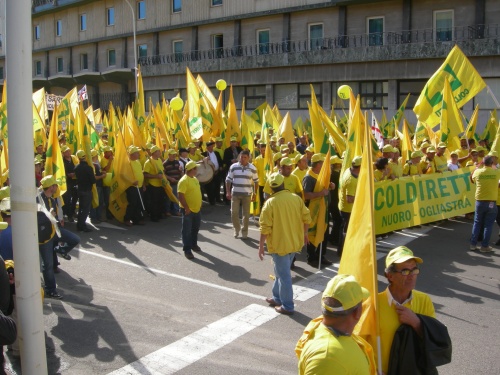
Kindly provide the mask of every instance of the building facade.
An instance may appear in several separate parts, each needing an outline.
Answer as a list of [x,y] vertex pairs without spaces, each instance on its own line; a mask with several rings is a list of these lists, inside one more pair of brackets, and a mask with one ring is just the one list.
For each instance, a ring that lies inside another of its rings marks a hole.
[[[411,123],[416,119],[411,109],[428,78],[435,72],[454,45],[458,44],[485,80],[493,93],[500,99],[500,0],[399,0],[383,1],[349,0],[341,1],[293,0],[32,0],[33,42],[33,89],[44,87],[49,92],[61,95],[74,86],[86,84],[94,107],[106,108],[110,101],[119,106],[127,106],[135,92],[134,68],[136,59],[141,66],[146,96],[156,102],[164,96],[169,99],[179,92],[185,97],[185,71],[188,66],[194,74],[200,74],[215,93],[215,82],[222,78],[232,85],[236,104],[240,108],[244,96],[248,111],[265,101],[291,113],[293,119],[299,115],[306,116],[311,84],[322,106],[342,111],[345,104],[335,93],[341,84],[349,84],[355,93],[361,95],[363,109],[379,115],[382,108],[393,114],[408,93],[412,93],[406,114]],[[484,123],[497,104],[485,89],[462,109],[469,116],[477,103],[481,109],[479,124]],[[0,79],[4,78],[8,69],[5,65],[5,0],[0,0]]]

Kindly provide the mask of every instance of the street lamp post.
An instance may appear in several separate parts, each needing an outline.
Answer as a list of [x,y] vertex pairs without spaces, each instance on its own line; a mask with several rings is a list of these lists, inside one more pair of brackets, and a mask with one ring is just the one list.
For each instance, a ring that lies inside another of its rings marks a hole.
[[125,0],[126,4],[127,3],[131,10],[132,16],[133,35],[134,53],[134,66],[133,71],[135,79],[135,95],[137,99],[138,93],[138,84],[137,69],[138,65],[137,54],[136,31],[136,25],[135,12],[133,7],[130,3],[129,0]]

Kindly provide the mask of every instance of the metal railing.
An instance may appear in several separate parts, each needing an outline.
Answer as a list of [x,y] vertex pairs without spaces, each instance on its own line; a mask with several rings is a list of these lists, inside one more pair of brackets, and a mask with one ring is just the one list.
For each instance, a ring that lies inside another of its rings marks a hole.
[[424,29],[395,32],[389,32],[353,35],[347,35],[295,41],[285,41],[277,43],[269,43],[230,47],[160,55],[155,56],[141,57],[138,61],[141,66],[181,63],[185,62],[265,55],[274,55],[278,54],[311,52],[321,50],[329,50],[341,48],[374,47],[387,46],[415,43],[432,43],[455,42],[480,39],[500,39],[500,24],[489,24],[487,25],[463,26],[446,29]]
[[57,0],[32,0],[32,8],[49,4],[52,5],[57,5]]

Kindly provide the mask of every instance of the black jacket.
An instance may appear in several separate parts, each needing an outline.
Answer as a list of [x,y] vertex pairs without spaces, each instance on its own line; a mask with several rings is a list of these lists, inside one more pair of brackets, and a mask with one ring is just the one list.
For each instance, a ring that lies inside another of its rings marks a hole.
[[[214,151],[214,153],[216,156],[217,161],[219,165],[219,169],[224,167],[223,165],[223,161],[220,155],[217,151]],[[202,152],[202,154],[204,157],[208,157],[208,151],[204,151],[206,152]],[[217,169],[216,173],[219,172]]]
[[403,324],[399,327],[395,334],[392,344],[388,371],[386,375],[417,375],[438,374],[437,367],[451,362],[452,352],[452,343],[446,326],[437,320],[428,316],[417,314],[421,321],[422,325],[423,339],[408,325]]

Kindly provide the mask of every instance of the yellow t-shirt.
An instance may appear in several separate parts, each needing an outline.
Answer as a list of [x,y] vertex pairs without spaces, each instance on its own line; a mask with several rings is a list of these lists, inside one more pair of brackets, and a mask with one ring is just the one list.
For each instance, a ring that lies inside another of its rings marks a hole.
[[[149,158],[144,165],[144,173],[155,175],[159,174],[160,172],[163,173],[163,165],[160,159],[157,159]],[[160,179],[154,178],[156,179],[147,179],[147,182],[151,185],[157,187],[162,187],[162,180]]]
[[265,186],[266,182],[266,170],[265,172],[264,167],[265,161],[261,154],[260,156],[256,157],[253,163],[257,170],[257,173],[259,181],[259,186]]
[[435,171],[440,172],[444,172],[448,171],[448,164],[446,156],[444,155],[441,156],[435,155],[434,160],[434,165]]
[[214,151],[218,152],[221,158],[222,160],[224,155],[224,150],[221,148],[214,148]]
[[308,168],[304,170],[300,170],[297,166],[292,173],[293,175],[297,176],[301,184],[308,171]]
[[372,374],[376,373],[373,350],[370,344],[360,337],[354,334],[350,336],[337,336],[321,322],[322,317],[312,320],[305,329],[303,334],[297,345],[296,350],[297,354],[300,353],[298,365],[298,371],[299,375],[325,375],[336,374],[334,375]]
[[[292,174],[290,176],[286,177],[284,177],[284,187],[291,192],[303,197],[303,189],[302,185],[297,176],[296,176]],[[267,180],[263,192],[269,195],[273,194],[272,193],[272,190],[268,181]]]
[[201,161],[203,158],[203,156],[199,150],[196,150],[195,154],[194,155],[190,153],[188,154],[188,158],[196,162]]
[[392,171],[392,174],[397,178],[398,178],[402,177],[403,173],[402,172],[402,168],[400,164],[392,161],[391,159],[389,162],[389,165]]
[[[103,170],[110,164],[112,164],[112,163],[113,160],[108,159],[103,156],[100,160],[101,170]],[[112,169],[112,165],[111,165],[109,169],[108,169],[107,173],[111,173]]]
[[[380,321],[379,319],[381,344],[382,350],[382,371],[387,374],[391,348],[394,335],[400,325],[399,319],[394,304],[389,305],[389,300],[388,289],[378,294],[378,302]],[[403,305],[411,310],[415,313],[428,316],[435,318],[435,312],[433,304],[429,296],[425,293],[414,290],[412,292],[412,299]]]
[[339,199],[339,207],[340,211],[347,212],[352,212],[353,203],[347,203],[347,196],[356,196],[356,191],[358,180],[358,178],[353,176],[350,169],[346,169],[340,180]]
[[[195,177],[191,177],[184,175],[178,183],[177,188],[178,193],[183,193],[187,204],[189,209],[194,213],[196,213],[200,211],[202,204],[202,197],[201,190],[199,182]],[[183,208],[182,204],[179,205]]]
[[268,252],[280,255],[284,255],[300,251],[304,245],[304,224],[311,224],[311,218],[309,210],[305,205],[302,199],[296,195],[286,190],[282,190],[272,195],[264,204],[259,220],[261,234],[267,235],[266,241]]
[[403,169],[403,174],[404,176],[408,176],[421,175],[422,173],[422,171],[419,164],[415,165],[415,164],[406,163]]
[[[433,161],[430,161],[426,158],[424,158],[419,164],[419,168],[421,169],[422,173],[424,173],[423,171],[429,166],[429,167],[425,173],[426,174],[430,174],[435,173],[435,166]],[[430,164],[430,166],[428,165]]]
[[[459,149],[458,152],[458,157],[461,158],[466,156],[469,155],[469,150],[467,149]],[[467,162],[470,159],[467,159],[459,163],[461,168],[465,167]]]
[[384,175],[384,172],[385,171],[376,169],[374,172],[374,177],[375,181],[380,181],[387,180],[387,179],[389,175]]
[[500,173],[500,170],[494,169],[490,167],[483,167],[475,170],[472,175],[472,179],[476,185],[475,199],[483,201],[497,201],[498,195],[498,189]]
[[143,169],[140,161],[138,160],[133,160],[135,161],[131,161],[132,170],[135,178],[138,182],[138,187],[142,187],[143,185],[144,180]]

